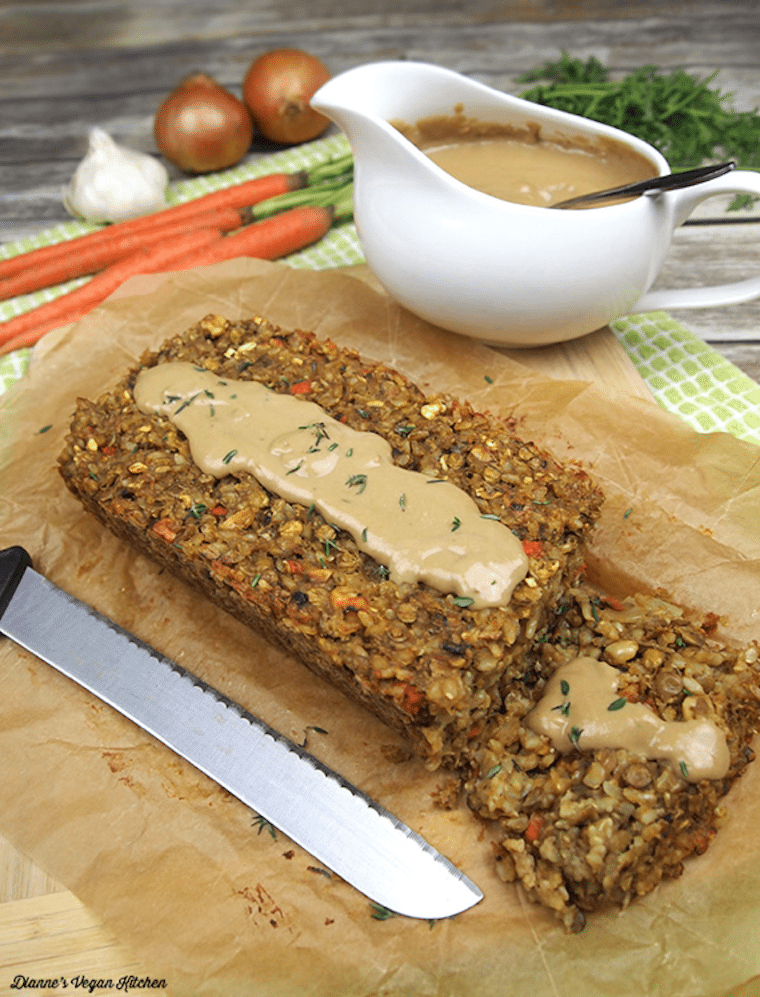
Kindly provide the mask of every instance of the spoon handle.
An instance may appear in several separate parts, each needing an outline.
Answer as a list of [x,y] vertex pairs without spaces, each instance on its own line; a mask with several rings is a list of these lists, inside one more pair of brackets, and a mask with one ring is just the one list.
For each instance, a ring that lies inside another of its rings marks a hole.
[[651,191],[675,190],[710,180],[728,173],[736,167],[734,161],[695,168],[674,174],[668,174],[621,186],[583,195],[562,201],[550,206],[554,208],[568,208],[593,203],[598,203],[630,196],[636,196]]

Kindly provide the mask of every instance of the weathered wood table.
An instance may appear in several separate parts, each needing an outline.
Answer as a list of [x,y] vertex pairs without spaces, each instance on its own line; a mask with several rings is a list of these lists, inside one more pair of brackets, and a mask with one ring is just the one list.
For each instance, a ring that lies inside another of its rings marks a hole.
[[[314,0],[308,5],[287,0],[170,0],[154,5],[139,0],[32,4],[0,0],[0,242],[17,240],[68,218],[60,193],[86,150],[88,130],[98,125],[127,145],[153,153],[152,118],[158,105],[179,79],[196,69],[204,69],[235,92],[254,56],[271,48],[292,45],[315,53],[336,73],[361,62],[399,58],[426,60],[449,67],[512,93],[519,92],[518,75],[565,51],[583,58],[593,55],[618,75],[648,63],[665,70],[681,68],[705,76],[717,71],[713,85],[732,92],[736,109],[751,109],[760,104],[760,10],[755,0],[640,0],[557,0],[456,0],[374,0]],[[86,967],[88,975],[116,977],[141,970],[132,957],[72,895],[10,845],[0,840],[0,989],[17,973],[49,978],[70,976]],[[659,281],[663,287],[725,282],[760,272],[760,211],[681,228]],[[760,380],[760,300],[730,308],[683,312],[676,317],[753,379]],[[607,377],[611,386],[648,393],[624,356],[584,358],[557,355],[542,366],[552,372]],[[256,145],[249,155],[258,157],[272,150]]]
[[[60,193],[84,153],[90,128],[99,126],[133,147],[153,152],[152,117],[161,101],[183,76],[200,67],[236,92],[251,58],[268,48],[290,45],[305,48],[322,58],[334,73],[364,61],[391,58],[423,59],[446,66],[513,93],[525,88],[515,78],[547,59],[557,59],[562,49],[581,57],[594,55],[618,74],[649,63],[664,69],[681,68],[705,76],[718,70],[714,85],[734,94],[737,109],[752,109],[760,103],[760,71],[757,60],[760,12],[752,0],[630,3],[626,0],[477,2],[447,3],[417,0],[401,4],[386,0],[370,4],[320,1],[305,8],[286,2],[125,4],[109,1],[95,7],[70,1],[49,6],[3,3],[0,72],[0,242],[20,238],[68,217]],[[757,272],[760,257],[756,224],[691,225],[679,232],[660,281],[663,287],[724,282]],[[758,354],[760,302],[735,307],[682,313],[677,317],[757,381],[760,377]]]

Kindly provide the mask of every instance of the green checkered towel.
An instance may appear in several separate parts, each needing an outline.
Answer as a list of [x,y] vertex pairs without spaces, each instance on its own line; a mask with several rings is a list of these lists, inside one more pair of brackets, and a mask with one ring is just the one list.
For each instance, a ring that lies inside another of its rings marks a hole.
[[[760,444],[760,386],[691,332],[663,312],[623,317],[610,326],[659,404],[679,416],[699,432],[721,431]],[[289,172],[308,169],[350,151],[346,139],[341,135],[290,149],[218,174],[176,182],[170,186],[168,201],[172,204],[191,200],[209,192],[278,170]],[[325,269],[364,263],[354,225],[346,224],[335,227],[323,240],[285,260],[294,268]],[[0,245],[0,256],[13,256],[40,246],[65,241],[97,228],[73,220],[17,242]],[[0,320],[5,320],[68,291],[87,279],[81,278],[57,287],[0,303]],[[21,350],[0,359],[0,394],[23,375],[28,365],[30,350]]]

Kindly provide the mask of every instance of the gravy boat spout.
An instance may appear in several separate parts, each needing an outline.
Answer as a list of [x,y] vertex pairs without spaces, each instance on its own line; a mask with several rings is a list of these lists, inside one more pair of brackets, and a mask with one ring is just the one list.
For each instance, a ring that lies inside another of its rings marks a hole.
[[[406,183],[416,181],[432,187],[438,170],[431,170],[431,161],[395,128],[392,122],[408,123],[440,112],[440,70],[426,64],[384,62],[361,66],[332,78],[312,96],[310,105],[334,121],[348,138],[354,156],[355,174],[355,191],[357,181],[363,186],[362,176],[378,181]],[[461,78],[457,77],[454,81],[458,88]]]
[[[336,123],[350,142],[354,158],[354,217],[361,247],[370,269],[391,296],[409,310],[439,327],[499,345],[536,346],[579,337],[630,311],[647,310],[650,289],[669,248],[673,231],[707,195],[739,191],[760,193],[760,178],[741,170],[696,187],[580,211],[558,211],[506,201],[470,187],[443,170],[393,124],[413,126],[429,118],[462,116],[556,143],[592,150],[617,142],[645,161],[652,176],[670,173],[666,160],[650,145],[617,129],[497,91],[455,72],[427,63],[389,61],[362,65],[335,76],[317,91],[309,103]],[[760,278],[718,288],[695,289],[693,306],[715,303],[715,292],[723,293],[719,303],[760,295]],[[678,307],[690,307],[682,292],[660,292],[655,307],[668,307],[667,294],[681,294]]]

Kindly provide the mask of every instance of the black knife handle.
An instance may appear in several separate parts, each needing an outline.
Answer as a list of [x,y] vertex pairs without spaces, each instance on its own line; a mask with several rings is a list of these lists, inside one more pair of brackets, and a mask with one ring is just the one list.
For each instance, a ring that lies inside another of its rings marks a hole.
[[31,558],[25,549],[19,546],[14,546],[0,551],[0,619],[11,600],[16,589],[27,567],[31,567],[32,563]]

